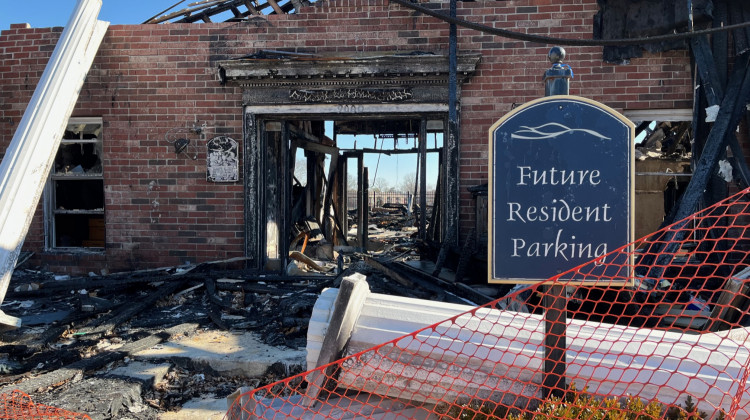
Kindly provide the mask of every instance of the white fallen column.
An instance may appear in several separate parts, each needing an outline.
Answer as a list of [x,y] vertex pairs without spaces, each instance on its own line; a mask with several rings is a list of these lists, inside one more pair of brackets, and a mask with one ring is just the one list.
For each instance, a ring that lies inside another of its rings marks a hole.
[[[543,316],[369,293],[352,331],[345,357],[395,339],[397,346],[390,345],[344,362],[337,380],[338,387],[359,390],[383,396],[426,403],[451,402],[464,403],[473,398],[491,399],[497,402],[523,404],[526,398],[540,398],[543,377],[544,337]],[[588,393],[604,396],[637,396],[646,401],[657,400],[664,404],[684,404],[687,394],[695,397],[702,412],[714,413],[719,408],[729,413],[734,396],[739,396],[739,417],[748,416],[750,398],[747,386],[741,391],[748,361],[747,330],[743,329],[721,333],[697,335],[573,320],[568,320],[566,378],[575,380],[578,390],[588,386]],[[308,331],[308,367],[313,369],[338,289],[327,289],[321,295],[314,308]],[[415,331],[451,318],[434,328],[409,336]]]
[[[77,5],[61,35],[0,165],[0,304],[4,299],[15,264],[48,176],[68,120],[77,101],[80,90],[109,24],[96,19],[102,4],[102,0],[79,0]],[[0,311],[0,325],[12,328],[20,326],[20,319],[7,315]]]

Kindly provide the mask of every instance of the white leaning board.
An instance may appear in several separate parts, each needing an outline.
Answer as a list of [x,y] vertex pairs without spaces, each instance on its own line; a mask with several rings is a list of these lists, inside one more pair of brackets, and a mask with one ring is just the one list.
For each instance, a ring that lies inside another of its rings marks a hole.
[[[514,401],[517,395],[539,398],[539,386],[542,382],[544,326],[543,316],[480,307],[473,315],[469,313],[475,307],[369,293],[353,330],[346,354],[354,354],[456,316],[455,320],[417,334],[418,340],[408,336],[397,341],[398,349],[390,347],[344,363],[338,379],[339,387],[355,389],[390,397],[430,403],[490,397],[494,400]],[[588,393],[607,396],[637,396],[646,401],[655,399],[665,404],[684,404],[687,394],[698,398],[700,410],[711,414],[718,409],[729,411],[733,396],[738,393],[748,359],[747,329],[699,335],[574,320],[569,320],[567,331],[567,377],[574,377],[578,390],[588,387]],[[326,289],[315,304],[308,330],[308,370],[314,367],[338,289]],[[739,396],[738,418],[746,418],[750,396],[747,387]]]

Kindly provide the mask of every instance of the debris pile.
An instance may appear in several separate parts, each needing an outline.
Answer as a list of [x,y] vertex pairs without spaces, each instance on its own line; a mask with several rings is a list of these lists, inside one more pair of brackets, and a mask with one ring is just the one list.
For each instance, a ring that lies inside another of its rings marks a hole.
[[[242,258],[185,266],[81,277],[73,277],[28,269],[16,269],[2,310],[22,318],[22,328],[2,332],[0,346],[1,375],[0,392],[25,391],[41,403],[87,414],[96,419],[117,418],[124,415],[134,419],[153,418],[158,413],[177,409],[189,400],[203,395],[224,398],[236,389],[264,385],[304,370],[303,363],[293,366],[270,363],[266,370],[250,378],[218,371],[210,366],[184,357],[164,357],[161,363],[163,372],[143,378],[113,373],[139,362],[139,353],[172,340],[188,341],[212,331],[224,331],[234,334],[250,334],[272,349],[297,349],[304,353],[311,314],[316,301],[325,288],[338,287],[342,278],[353,273],[364,274],[372,292],[456,303],[484,303],[494,298],[466,285],[445,280],[450,270],[443,269],[440,277],[433,277],[434,264],[420,270],[419,245],[408,228],[393,232],[374,227],[371,241],[379,250],[364,254],[353,247],[332,245],[324,240],[303,240],[290,251],[290,260],[299,270],[296,275],[251,274],[241,268]],[[394,215],[389,212],[382,217],[394,224],[401,214]]]

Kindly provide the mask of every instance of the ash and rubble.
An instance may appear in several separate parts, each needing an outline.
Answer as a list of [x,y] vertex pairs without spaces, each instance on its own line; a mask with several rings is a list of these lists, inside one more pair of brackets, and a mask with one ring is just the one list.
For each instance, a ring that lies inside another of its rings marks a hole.
[[[508,294],[513,285],[486,285],[486,231],[479,227],[468,235],[461,248],[446,249],[445,244],[419,238],[418,225],[422,215],[417,206],[410,212],[402,205],[386,203],[370,209],[366,247],[357,243],[356,210],[349,214],[351,222],[345,245],[333,245],[316,223],[304,223],[290,243],[288,263],[283,273],[265,274],[244,270],[244,258],[156,269],[73,277],[47,272],[20,259],[1,309],[22,319],[22,328],[3,332],[0,341],[0,394],[19,389],[29,394],[34,402],[87,414],[94,419],[152,419],[177,410],[190,401],[207,396],[222,399],[241,388],[246,390],[262,386],[304,371],[304,359],[297,364],[268,363],[265,372],[249,375],[216,370],[210,365],[184,357],[164,357],[142,361],[136,354],[171,340],[180,341],[217,332],[251,335],[279,355],[288,350],[305,350],[311,311],[323,289],[339,286],[342,278],[357,272],[365,275],[371,292],[445,302],[480,305]],[[162,373],[144,379],[115,373],[135,363],[153,363]],[[470,189],[480,209],[485,206],[486,188]],[[524,310],[524,301],[501,301],[500,305]],[[429,221],[432,208],[427,208],[423,217]]]
[[[15,270],[2,310],[22,318],[22,328],[3,332],[0,341],[0,394],[19,389],[29,394],[34,402],[87,414],[94,419],[124,418],[135,419],[155,418],[161,413],[177,410],[190,399],[206,395],[223,399],[240,387],[261,386],[306,370],[303,364],[291,366],[271,362],[263,374],[251,378],[216,371],[209,366],[180,357],[166,357],[153,363],[161,363],[164,372],[149,381],[114,375],[113,371],[134,362],[136,353],[171,339],[181,340],[214,331],[254,335],[261,342],[282,352],[286,349],[304,350],[312,308],[323,289],[338,286],[342,278],[355,272],[365,274],[372,292],[449,302],[482,304],[498,296],[502,289],[480,285],[484,278],[477,279],[476,286],[455,282],[450,275],[451,257],[438,269],[425,256],[437,256],[436,247],[414,237],[413,219],[398,209],[375,209],[371,215],[369,252],[355,246],[333,246],[324,240],[301,243],[291,247],[289,265],[283,275],[251,274],[242,269],[243,258],[186,266],[99,275],[72,277],[21,265]],[[429,273],[418,267],[429,262]]]

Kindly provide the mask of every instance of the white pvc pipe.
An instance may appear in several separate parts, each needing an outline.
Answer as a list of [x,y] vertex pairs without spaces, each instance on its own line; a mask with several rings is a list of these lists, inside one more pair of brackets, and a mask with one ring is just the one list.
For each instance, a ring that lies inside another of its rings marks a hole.
[[[474,307],[370,293],[354,327],[346,356],[404,336],[427,326],[455,317],[453,321],[442,322],[437,328],[402,338],[393,346],[344,362],[338,380],[339,386],[390,397],[432,403],[473,398],[491,398],[496,401],[513,402],[517,396],[539,398],[543,378],[544,336],[543,316],[484,308],[477,309],[475,313],[462,315]],[[748,418],[750,395],[747,388],[739,390],[748,360],[748,329],[700,335],[574,320],[569,320],[567,330],[567,378],[573,378],[579,390],[588,387],[588,393],[604,396],[637,396],[646,401],[657,400],[664,404],[684,404],[687,395],[692,395],[702,411],[713,413],[719,408],[728,413],[734,396],[739,395],[739,418]],[[308,368],[316,358],[337,289],[326,289],[316,303],[308,329]]]
[[[0,304],[4,300],[14,266],[40,198],[68,120],[75,105],[86,75],[91,65],[108,26],[108,22],[98,21],[97,17],[102,4],[102,0],[79,0],[77,5],[61,35],[0,165]],[[20,327],[20,320],[6,315],[0,311],[0,323],[12,327]]]

